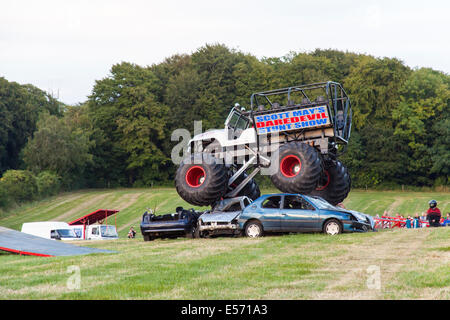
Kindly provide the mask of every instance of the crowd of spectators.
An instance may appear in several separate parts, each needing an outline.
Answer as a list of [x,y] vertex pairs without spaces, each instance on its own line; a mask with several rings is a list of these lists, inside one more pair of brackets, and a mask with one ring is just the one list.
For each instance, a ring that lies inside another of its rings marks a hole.
[[[418,213],[413,216],[409,215],[406,217],[398,213],[392,216],[390,214],[388,211],[384,211],[384,212],[381,218],[384,218],[383,224],[383,228],[387,228],[391,227],[398,221],[398,227],[414,228],[418,228],[427,227],[450,226],[450,213],[447,213],[445,218],[437,207],[437,203],[434,199],[429,202],[430,207],[427,211],[420,214]],[[378,214],[375,218],[380,218]]]

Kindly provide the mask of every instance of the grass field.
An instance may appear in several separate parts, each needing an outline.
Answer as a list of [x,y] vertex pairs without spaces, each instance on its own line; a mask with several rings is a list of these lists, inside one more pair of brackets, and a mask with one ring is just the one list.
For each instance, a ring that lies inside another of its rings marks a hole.
[[[76,244],[115,250],[116,254],[96,254],[87,256],[46,258],[19,256],[0,252],[0,299],[406,299],[450,299],[450,228],[407,229],[361,234],[347,234],[331,237],[320,234],[303,234],[265,237],[260,239],[234,238],[158,240],[144,243],[139,233],[136,239],[125,239],[130,225],[138,229],[140,219],[146,207],[156,207],[159,214],[173,212],[176,206],[191,207],[178,197],[175,189],[149,189],[88,190],[70,193],[28,205],[13,211],[0,214],[0,225],[19,230],[23,222],[51,220],[58,221],[70,221],[97,209],[119,209],[117,223],[121,240],[94,242],[80,242]],[[385,210],[410,216],[425,210],[429,199],[436,199],[443,213],[450,211],[450,193],[378,192],[354,190],[345,201],[346,207],[372,214],[380,214]],[[78,289],[69,289],[67,285],[73,274],[67,271],[72,265],[80,269],[81,283]],[[114,217],[107,220],[114,223]]]

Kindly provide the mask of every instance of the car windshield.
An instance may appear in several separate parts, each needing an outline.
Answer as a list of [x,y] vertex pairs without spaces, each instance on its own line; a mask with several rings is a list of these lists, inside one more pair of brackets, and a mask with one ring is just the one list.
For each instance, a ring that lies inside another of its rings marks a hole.
[[322,198],[320,197],[305,196],[306,199],[308,200],[320,209],[337,210],[342,210],[332,205],[328,202]]
[[101,236],[104,237],[117,237],[117,232],[115,226],[101,226]]
[[244,196],[243,197],[227,199],[221,201],[218,206],[214,208],[214,211],[220,211],[227,212],[238,211],[242,210],[241,203],[242,200],[244,205],[245,206],[249,205],[252,201],[248,197]]
[[236,211],[241,210],[240,201],[239,199],[232,199],[229,201],[224,201],[220,204],[217,207],[215,211],[222,211],[226,212],[231,211]]
[[74,231],[70,229],[58,229],[57,231],[61,238],[77,238],[77,237]]

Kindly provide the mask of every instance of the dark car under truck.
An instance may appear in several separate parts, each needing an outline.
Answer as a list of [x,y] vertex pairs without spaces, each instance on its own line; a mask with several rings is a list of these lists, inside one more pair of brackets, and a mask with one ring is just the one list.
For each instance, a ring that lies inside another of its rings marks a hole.
[[143,237],[145,241],[150,241],[159,238],[170,238],[185,237],[192,238],[194,234],[197,220],[201,213],[198,212],[192,209],[188,210],[178,207],[176,213],[160,215],[156,215],[150,210],[146,211],[143,216],[142,221],[140,226]]

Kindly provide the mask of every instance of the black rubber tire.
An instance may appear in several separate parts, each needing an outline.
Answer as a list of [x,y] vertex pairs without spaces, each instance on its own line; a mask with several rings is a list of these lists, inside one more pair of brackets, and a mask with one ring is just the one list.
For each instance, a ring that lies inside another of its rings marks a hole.
[[195,236],[194,237],[195,231],[196,228],[194,227],[191,231],[187,232],[186,232],[185,236],[186,234],[186,238],[193,239]]
[[328,232],[327,227],[332,224],[333,224],[337,225],[338,229],[338,232],[335,234],[339,234],[343,232],[343,228],[341,223],[338,220],[334,219],[330,219],[326,221],[323,226],[323,233],[331,235],[335,235]]
[[[225,193],[227,189],[228,176],[226,167],[218,162],[216,158],[207,154],[194,154],[182,161],[176,173],[175,182],[176,189],[181,198],[192,205],[203,206],[211,205],[218,201]],[[188,177],[186,176],[193,173],[189,170],[196,170],[203,171],[204,175],[204,181],[196,185],[188,183]]]
[[[313,147],[307,144],[299,142],[290,142],[280,147],[279,152],[279,168],[277,173],[271,176],[272,183],[280,190],[287,193],[296,193],[307,194],[315,189],[321,176],[322,168],[322,161],[318,151]],[[300,171],[290,176],[285,175],[286,171],[285,164],[288,158],[300,161]]]
[[[247,222],[244,228],[244,232],[247,237],[252,237],[256,238],[264,236],[264,232],[262,224],[258,221],[256,220],[252,220],[248,222]],[[249,231],[251,230],[253,226],[257,227],[260,231],[259,230],[259,235],[253,236],[249,235]]]
[[346,196],[347,198],[349,191],[350,193],[351,187],[351,177],[350,173],[349,173],[347,168],[346,167],[348,174],[348,186],[346,192]]
[[261,193],[259,187],[254,179],[251,179],[247,185],[238,193],[238,196],[246,196],[250,199],[254,201],[255,200],[261,196]]
[[144,241],[152,241],[153,239],[149,234],[145,234],[143,235]]
[[193,234],[193,237],[196,238],[202,238],[202,232],[200,230],[199,225],[197,225]]
[[[237,195],[237,197],[243,196],[247,196],[249,198],[254,201],[255,200],[260,197],[261,193],[259,188],[255,180],[252,178],[247,184]],[[239,176],[232,185],[231,191],[234,187],[238,185],[248,176],[246,172],[245,172]]]
[[309,194],[321,197],[333,205],[340,203],[347,197],[351,187],[351,180],[350,175],[346,167],[339,161],[335,160],[336,161],[328,161],[326,162],[322,177],[323,181],[320,182],[318,187]]

